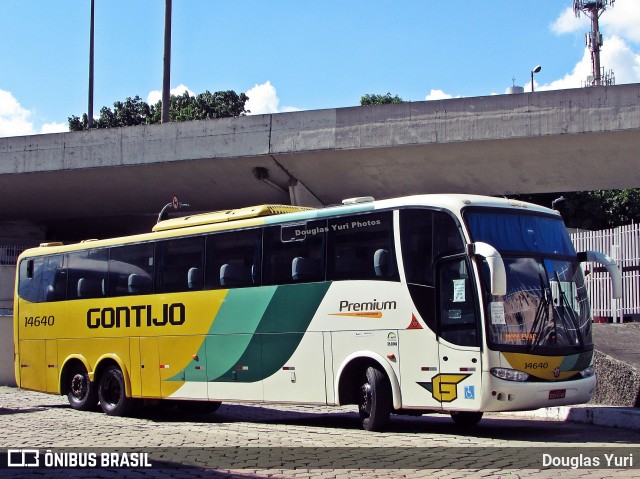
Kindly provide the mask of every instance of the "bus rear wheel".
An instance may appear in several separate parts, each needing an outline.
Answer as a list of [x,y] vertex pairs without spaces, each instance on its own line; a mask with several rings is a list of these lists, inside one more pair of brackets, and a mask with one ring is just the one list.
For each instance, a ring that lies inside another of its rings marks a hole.
[[126,396],[125,383],[123,373],[117,365],[110,365],[100,375],[98,387],[98,396],[102,410],[108,415],[115,416],[125,416],[133,411],[135,404],[135,400]]
[[362,426],[365,430],[372,431],[379,431],[383,430],[389,420],[392,402],[390,386],[384,374],[378,369],[374,367],[369,367],[366,371],[363,379],[361,383],[358,398],[358,407]]
[[95,409],[98,403],[97,385],[90,381],[88,373],[86,369],[83,365],[73,365],[67,377],[67,386],[68,390],[67,397],[71,407],[77,410],[86,411]]
[[477,425],[483,416],[482,412],[455,411],[454,411],[450,413],[451,417],[456,425],[469,427]]

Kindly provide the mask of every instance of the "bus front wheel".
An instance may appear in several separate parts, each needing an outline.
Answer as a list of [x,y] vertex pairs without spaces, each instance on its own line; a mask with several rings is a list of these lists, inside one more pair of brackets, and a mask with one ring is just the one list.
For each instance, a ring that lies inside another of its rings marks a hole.
[[372,431],[380,431],[385,427],[389,420],[392,402],[390,386],[384,374],[378,369],[374,367],[368,367],[360,386],[358,401],[359,412],[362,426],[365,430]]
[[67,396],[69,402],[73,409],[84,411],[93,410],[98,405],[98,399],[97,386],[90,381],[88,373],[83,365],[78,364],[72,367],[67,377],[67,385],[68,391]]
[[133,411],[135,400],[126,396],[125,383],[123,373],[117,365],[110,365],[102,373],[99,378],[98,395],[101,408],[107,415],[116,416],[125,416]]

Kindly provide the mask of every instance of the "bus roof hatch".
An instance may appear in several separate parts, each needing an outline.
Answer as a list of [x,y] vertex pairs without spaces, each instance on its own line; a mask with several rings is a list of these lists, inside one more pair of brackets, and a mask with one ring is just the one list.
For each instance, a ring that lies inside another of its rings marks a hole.
[[236,209],[219,211],[173,218],[158,223],[151,229],[155,232],[216,223],[235,221],[245,219],[311,210],[315,208],[286,205],[260,205]]

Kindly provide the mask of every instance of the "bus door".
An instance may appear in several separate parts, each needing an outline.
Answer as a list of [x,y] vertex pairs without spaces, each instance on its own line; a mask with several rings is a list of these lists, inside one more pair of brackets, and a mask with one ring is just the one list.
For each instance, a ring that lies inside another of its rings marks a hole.
[[481,373],[480,328],[475,288],[472,283],[469,264],[464,256],[459,256],[438,262],[437,270],[438,290],[438,346],[440,371],[437,377],[433,377],[433,393],[435,398],[440,401],[444,409],[465,410],[477,410],[480,404]]
[[161,398],[161,392],[160,361],[159,354],[158,337],[142,337],[139,339],[140,361],[140,388],[142,397],[151,398]]

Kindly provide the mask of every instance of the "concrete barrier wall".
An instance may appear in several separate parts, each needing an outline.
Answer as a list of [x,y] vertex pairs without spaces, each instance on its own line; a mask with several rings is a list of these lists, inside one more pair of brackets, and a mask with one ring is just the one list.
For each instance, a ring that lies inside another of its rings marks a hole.
[[0,310],[5,309],[12,309],[13,307],[14,286],[15,276],[15,266],[11,265],[0,265]]
[[595,404],[603,404],[615,406],[632,407],[640,408],[640,371],[629,364],[618,360],[599,351],[596,351],[595,360],[597,383],[595,394],[591,402]]
[[16,386],[14,368],[14,363],[13,328],[13,317],[4,315],[0,317],[0,385],[7,386]]

